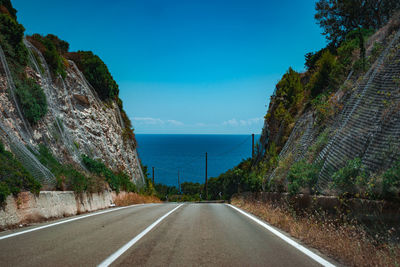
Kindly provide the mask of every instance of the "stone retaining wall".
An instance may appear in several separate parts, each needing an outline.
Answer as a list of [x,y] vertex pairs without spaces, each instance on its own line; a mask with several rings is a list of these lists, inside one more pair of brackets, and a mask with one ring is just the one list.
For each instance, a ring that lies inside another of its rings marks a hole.
[[100,193],[76,195],[73,191],[41,191],[39,195],[37,196],[29,192],[21,192],[18,197],[8,196],[6,204],[3,208],[0,208],[0,228],[6,228],[22,224],[41,221],[48,219],[65,217],[106,208],[110,207],[115,196],[115,193],[107,191]]

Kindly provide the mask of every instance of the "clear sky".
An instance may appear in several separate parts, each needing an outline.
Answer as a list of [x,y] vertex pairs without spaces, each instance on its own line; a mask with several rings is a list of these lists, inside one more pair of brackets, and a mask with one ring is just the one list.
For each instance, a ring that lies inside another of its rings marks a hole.
[[18,13],[18,20],[25,26],[27,34],[37,33],[44,34],[52,33],[69,42],[71,51],[90,50],[102,58],[120,87],[120,96],[124,103],[124,108],[131,119],[136,133],[218,133],[239,134],[260,133],[270,97],[278,80],[291,65],[297,71],[304,70],[304,54],[324,47],[326,43],[313,17],[315,0],[281,0],[277,1],[237,0],[143,0],[139,1],[119,0],[71,0],[65,1],[43,0],[11,0]]

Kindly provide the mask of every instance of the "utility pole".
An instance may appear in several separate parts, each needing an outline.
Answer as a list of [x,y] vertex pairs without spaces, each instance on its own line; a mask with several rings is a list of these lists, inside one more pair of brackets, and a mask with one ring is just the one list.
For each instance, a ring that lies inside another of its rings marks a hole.
[[208,199],[208,195],[207,180],[207,151],[205,154],[205,194],[206,200]]
[[254,158],[254,136],[255,136],[253,132],[252,137],[252,158]]
[[154,185],[154,167],[152,167],[152,181]]
[[180,182],[179,169],[178,172],[178,188],[179,194],[181,190],[180,189]]

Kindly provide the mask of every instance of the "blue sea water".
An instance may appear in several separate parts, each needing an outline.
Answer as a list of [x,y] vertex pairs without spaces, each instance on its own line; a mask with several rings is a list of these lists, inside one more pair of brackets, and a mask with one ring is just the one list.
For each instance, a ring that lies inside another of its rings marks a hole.
[[[159,183],[178,186],[178,169],[180,174],[180,182],[195,182],[204,183],[205,179],[205,153],[208,152],[208,177],[215,177],[240,163],[242,159],[251,158],[251,147],[252,139],[251,135],[189,135],[179,134],[175,135],[171,134],[136,134],[136,138],[138,143],[138,152],[143,164],[148,166],[149,177],[152,177],[152,167],[155,167],[155,183]],[[255,135],[255,142],[259,139],[259,135]]]

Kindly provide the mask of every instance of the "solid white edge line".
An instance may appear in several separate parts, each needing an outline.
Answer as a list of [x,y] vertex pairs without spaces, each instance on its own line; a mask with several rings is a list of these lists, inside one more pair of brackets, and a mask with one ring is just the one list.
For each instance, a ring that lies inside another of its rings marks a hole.
[[314,260],[315,261],[324,266],[332,267],[336,266],[316,254],[288,237],[275,229],[266,223],[260,220],[246,212],[230,204],[225,204],[227,205],[241,213],[257,223],[271,232],[286,242],[302,252],[303,253]]
[[97,266],[100,267],[105,267],[110,265],[111,264],[119,257],[137,242],[144,236],[149,232],[158,224],[168,216],[183,205],[185,204],[180,204],[180,205],[176,207],[161,217],[156,221],[149,226],[138,235],[131,240],[102,262]]
[[146,204],[135,204],[129,206],[116,208],[110,209],[103,211],[92,213],[74,218],[69,219],[54,223],[38,227],[7,235],[3,236],[0,236],[0,240],[1,240],[16,236],[35,231],[47,228],[66,223],[82,219],[93,216],[111,212],[115,211],[132,207],[140,206]]

